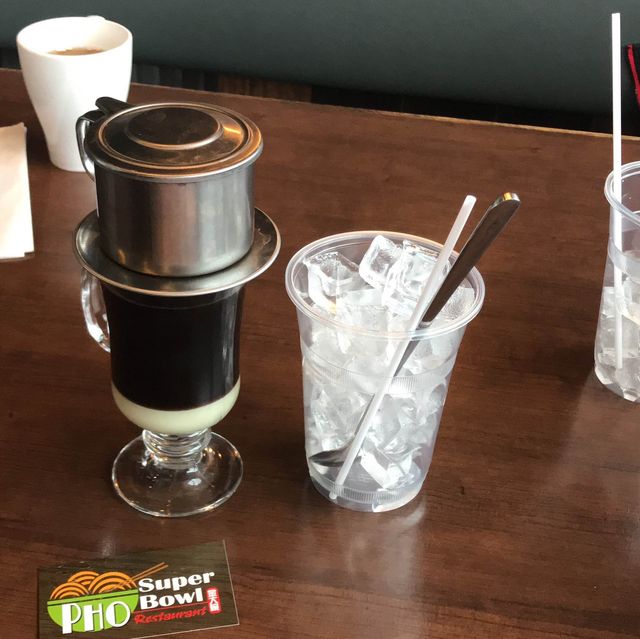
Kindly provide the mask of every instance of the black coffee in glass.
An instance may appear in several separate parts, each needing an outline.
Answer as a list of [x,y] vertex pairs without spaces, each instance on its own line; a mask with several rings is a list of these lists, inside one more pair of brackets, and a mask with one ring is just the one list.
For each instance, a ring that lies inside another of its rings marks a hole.
[[239,338],[243,292],[242,286],[210,294],[182,297],[168,297],[141,294],[102,284],[109,326],[113,391],[116,403],[125,416],[142,428],[166,434],[182,435],[208,428],[222,419],[233,406],[239,390]]

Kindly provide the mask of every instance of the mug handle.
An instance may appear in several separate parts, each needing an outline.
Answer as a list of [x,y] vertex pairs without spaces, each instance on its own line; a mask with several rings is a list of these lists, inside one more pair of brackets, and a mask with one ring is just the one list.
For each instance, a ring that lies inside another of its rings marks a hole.
[[103,350],[110,353],[110,347],[109,328],[104,300],[99,280],[83,268],[81,276],[81,303],[87,331]]
[[106,116],[109,116],[132,107],[133,105],[104,95],[96,100],[97,110],[90,111],[80,116],[76,122],[76,137],[81,160],[87,174],[95,181],[95,168],[94,161],[89,157],[85,147],[86,136],[89,126],[95,124]]
[[87,153],[85,147],[85,140],[88,127],[105,116],[101,111],[94,110],[81,115],[76,122],[76,136],[79,152],[83,167],[88,175],[95,181],[95,168],[94,163]]

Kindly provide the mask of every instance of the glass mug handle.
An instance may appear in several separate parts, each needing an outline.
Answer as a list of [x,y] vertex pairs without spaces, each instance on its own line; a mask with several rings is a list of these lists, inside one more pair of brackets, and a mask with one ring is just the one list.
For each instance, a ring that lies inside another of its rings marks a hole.
[[110,353],[109,327],[108,324],[105,304],[99,280],[83,268],[81,276],[81,303],[87,330],[91,336],[103,350]]

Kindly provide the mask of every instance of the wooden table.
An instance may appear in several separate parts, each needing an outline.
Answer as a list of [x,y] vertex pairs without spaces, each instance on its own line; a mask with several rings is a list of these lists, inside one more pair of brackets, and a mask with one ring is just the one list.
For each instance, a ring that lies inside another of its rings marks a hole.
[[[193,635],[205,637],[324,639],[636,637],[640,635],[640,409],[603,389],[592,373],[592,355],[606,247],[608,210],[601,189],[610,164],[610,140],[603,136],[346,109],[135,85],[131,101],[184,99],[218,103],[251,117],[265,134],[265,151],[257,166],[256,203],[273,217],[283,233],[283,250],[275,266],[248,287],[242,341],[243,388],[238,403],[219,430],[237,445],[245,462],[245,477],[235,497],[210,515],[180,520],[160,520],[140,515],[117,499],[110,485],[109,470],[117,451],[138,433],[116,410],[109,389],[109,360],[85,332],[79,301],[79,268],[72,253],[72,230],[94,206],[93,183],[83,174],[60,171],[48,162],[43,139],[18,72],[0,72],[0,125],[25,121],[29,129],[30,178],[36,249],[33,260],[0,264],[0,590],[2,639],[33,637],[36,631],[36,567],[59,562],[226,539],[241,626]],[[442,241],[466,192],[478,195],[480,210],[504,190],[517,190],[524,203],[520,213],[480,266],[488,288],[484,309],[467,331],[454,374],[431,470],[422,493],[408,506],[388,514],[362,514],[331,506],[309,484],[304,454],[300,359],[295,312],[284,290],[283,273],[288,259],[301,245],[328,234],[371,227],[420,234]],[[626,160],[639,158],[640,143],[625,140]]]

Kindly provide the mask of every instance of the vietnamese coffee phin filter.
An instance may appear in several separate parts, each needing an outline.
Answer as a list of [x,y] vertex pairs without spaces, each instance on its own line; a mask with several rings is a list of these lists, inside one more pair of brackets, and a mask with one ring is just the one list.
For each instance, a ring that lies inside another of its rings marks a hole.
[[168,103],[133,106],[107,98],[97,100],[98,110],[82,115],[77,124],[78,142],[85,167],[96,183],[97,209],[82,221],[75,234],[75,252],[83,268],[82,304],[90,334],[111,354],[112,392],[118,409],[144,432],[121,451],[113,465],[112,478],[116,491],[130,505],[148,514],[171,517],[190,515],[215,508],[231,496],[242,479],[241,457],[231,443],[209,429],[229,413],[240,393],[239,342],[244,285],[267,269],[276,258],[281,243],[275,224],[253,205],[253,163],[262,151],[262,138],[256,125],[237,113],[206,104]]

